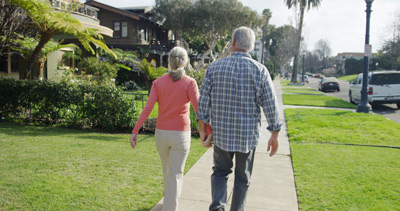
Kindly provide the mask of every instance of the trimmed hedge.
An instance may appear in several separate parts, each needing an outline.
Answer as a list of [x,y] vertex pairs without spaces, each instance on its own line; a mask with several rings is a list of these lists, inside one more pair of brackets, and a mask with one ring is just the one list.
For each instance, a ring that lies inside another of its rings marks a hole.
[[56,82],[33,80],[35,81],[8,79],[10,78],[0,78],[0,119],[22,119],[26,121],[40,122],[48,124],[61,124],[74,127],[99,129],[105,131],[114,131],[131,130],[137,119],[137,111],[136,106],[133,100],[123,96],[121,89],[114,87],[101,86],[86,84],[77,84],[62,82]]

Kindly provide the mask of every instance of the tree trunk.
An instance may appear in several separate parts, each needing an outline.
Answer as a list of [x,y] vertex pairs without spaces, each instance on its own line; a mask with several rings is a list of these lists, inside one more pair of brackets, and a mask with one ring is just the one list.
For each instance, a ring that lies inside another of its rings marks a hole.
[[222,51],[222,52],[218,57],[218,59],[221,58],[227,57],[231,51],[232,41],[233,40],[229,40],[225,45]]
[[217,43],[217,39],[213,39],[211,42],[210,46],[209,44],[209,49],[204,53],[202,55],[200,62],[197,64],[196,69],[198,71],[202,68],[204,68],[204,61],[206,57],[210,54],[212,50],[216,47]]
[[[28,61],[28,63],[25,78],[29,78],[31,81],[32,77],[32,69],[36,61],[37,62],[39,63],[39,58],[41,51],[45,45],[50,40],[52,36],[50,35],[41,35],[40,41],[39,42]],[[37,71],[40,72],[40,71],[41,70]]]
[[44,68],[44,64],[46,60],[47,59],[38,59],[38,72],[36,78],[40,78],[42,72],[43,66]]
[[297,82],[298,64],[298,60],[300,52],[300,46],[302,30],[304,15],[305,9],[305,5],[300,5],[300,16],[298,32],[298,37],[296,45],[296,52],[294,56],[293,66],[293,70],[291,82],[295,83]]

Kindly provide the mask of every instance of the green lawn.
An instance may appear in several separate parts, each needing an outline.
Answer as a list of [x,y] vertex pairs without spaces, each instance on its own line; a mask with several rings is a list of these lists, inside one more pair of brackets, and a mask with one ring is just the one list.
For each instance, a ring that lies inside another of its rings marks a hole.
[[285,94],[283,94],[283,100],[285,105],[295,105],[308,106],[327,107],[348,108],[356,108],[356,106],[339,98],[334,97],[330,96],[310,95]]
[[287,87],[283,87],[282,90],[285,93],[290,93],[305,94],[309,94],[322,95],[326,95],[322,92],[320,92],[315,90],[311,88],[301,87],[303,88],[295,88]]
[[352,81],[356,79],[358,75],[359,74],[354,74],[356,75],[349,75],[338,77],[339,80]]
[[378,115],[348,112],[349,111],[314,109],[285,109],[293,165],[300,210],[400,210],[400,153],[400,124]]
[[281,79],[281,84],[283,88],[286,87],[302,88],[307,88],[306,86],[300,85],[289,85],[289,84],[293,83],[287,80]]
[[[143,210],[148,210],[162,198],[162,192],[163,188],[161,164],[155,148],[154,135],[140,135],[137,148],[131,149],[129,143],[130,134],[108,134],[59,128],[9,125],[0,123],[0,210]],[[186,164],[185,173],[207,149],[202,148],[198,138],[193,138],[190,153]]]

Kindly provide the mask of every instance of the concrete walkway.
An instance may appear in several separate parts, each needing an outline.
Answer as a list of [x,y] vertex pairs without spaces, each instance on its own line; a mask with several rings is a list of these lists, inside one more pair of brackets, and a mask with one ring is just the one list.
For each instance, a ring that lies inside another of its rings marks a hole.
[[[295,185],[292,164],[290,156],[290,149],[287,134],[286,124],[284,124],[279,135],[279,148],[277,154],[271,158],[267,152],[267,144],[270,134],[266,129],[267,125],[265,118],[262,118],[262,138],[256,151],[252,179],[247,199],[246,207],[245,211],[289,211],[298,210],[298,205]],[[213,150],[209,149],[204,154],[188,172],[184,177],[184,181],[182,193],[179,204],[179,211],[204,211],[208,210],[211,200],[211,192],[210,177],[212,173],[213,159]],[[274,84],[276,91],[279,104],[281,122],[285,123],[284,114],[284,108],[282,98],[282,91],[279,78],[274,80]],[[233,189],[233,184],[234,176],[232,173],[228,182],[228,205],[226,210],[230,209],[231,196]],[[153,211],[158,211],[162,209],[163,198],[161,201],[150,210]]]

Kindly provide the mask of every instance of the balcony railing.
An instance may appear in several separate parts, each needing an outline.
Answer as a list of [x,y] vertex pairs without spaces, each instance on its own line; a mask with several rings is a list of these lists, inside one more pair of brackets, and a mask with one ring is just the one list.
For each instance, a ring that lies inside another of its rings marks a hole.
[[173,40],[162,41],[156,40],[152,40],[150,43],[151,46],[154,47],[164,48],[171,49],[175,46],[175,42],[177,41]]
[[51,5],[56,9],[66,11],[70,11],[75,13],[79,13],[96,19],[98,18],[98,9],[94,7],[87,5],[76,3],[72,3],[68,1],[62,0],[50,0]]

